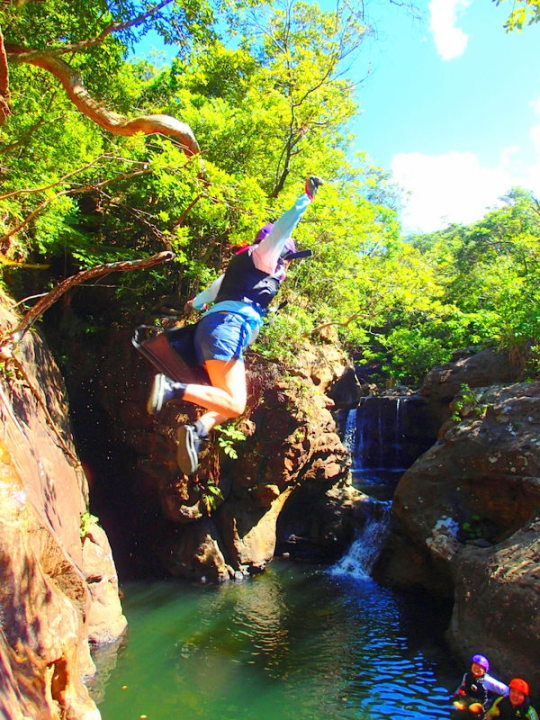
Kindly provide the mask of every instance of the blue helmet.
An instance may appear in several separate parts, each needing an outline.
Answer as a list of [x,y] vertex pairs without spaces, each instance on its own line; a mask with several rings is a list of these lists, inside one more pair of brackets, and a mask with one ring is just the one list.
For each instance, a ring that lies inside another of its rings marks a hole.
[[490,665],[488,659],[484,656],[480,654],[474,654],[471,659],[471,663],[474,663],[479,665],[484,668],[486,672],[488,672],[490,667]]

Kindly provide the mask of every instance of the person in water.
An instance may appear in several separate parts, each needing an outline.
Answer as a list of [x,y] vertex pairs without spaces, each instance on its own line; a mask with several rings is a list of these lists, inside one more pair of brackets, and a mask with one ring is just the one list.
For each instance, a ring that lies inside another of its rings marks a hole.
[[484,655],[476,654],[471,657],[470,671],[465,673],[459,686],[453,696],[453,705],[458,714],[462,717],[471,714],[481,717],[495,696],[508,694],[508,687],[497,679],[489,675],[490,663]]
[[[206,310],[197,326],[194,338],[195,351],[198,361],[207,371],[211,385],[175,382],[161,373],[155,376],[147,406],[149,414],[156,414],[167,403],[174,400],[184,400],[201,406],[207,410],[195,423],[181,426],[177,432],[177,461],[180,469],[187,475],[194,473],[198,466],[199,450],[212,428],[227,420],[240,416],[245,410],[247,399],[247,386],[243,355],[245,348],[255,340],[271,302],[280,288],[291,260],[306,256],[308,252],[297,252],[291,233],[310,204],[323,181],[314,175],[306,181],[304,191],[292,206],[276,222],[265,225],[256,236],[254,244],[236,254],[231,260],[224,274],[189,302],[189,306],[197,310]],[[205,309],[209,303],[214,303],[209,309]]]
[[529,684],[524,680],[520,678],[513,678],[509,684],[509,692],[508,696],[502,696],[497,698],[486,714],[487,719],[497,718],[499,720],[538,720],[538,714],[530,702],[530,691]]
[[457,698],[453,701],[454,708],[459,711],[467,711],[475,715],[482,715],[487,706],[489,696],[488,691],[485,685],[485,676],[490,667],[489,662],[485,656],[476,653],[471,659],[471,666],[469,671],[464,673],[460,684],[453,697]]

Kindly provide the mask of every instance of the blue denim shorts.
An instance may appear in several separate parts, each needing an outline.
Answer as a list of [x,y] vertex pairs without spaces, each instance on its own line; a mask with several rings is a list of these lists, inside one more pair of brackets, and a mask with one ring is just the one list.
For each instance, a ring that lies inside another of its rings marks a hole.
[[247,319],[236,313],[220,312],[215,312],[202,317],[198,324],[194,339],[195,351],[199,364],[203,365],[208,360],[219,360],[226,361],[243,359],[243,352],[251,337],[251,328]]

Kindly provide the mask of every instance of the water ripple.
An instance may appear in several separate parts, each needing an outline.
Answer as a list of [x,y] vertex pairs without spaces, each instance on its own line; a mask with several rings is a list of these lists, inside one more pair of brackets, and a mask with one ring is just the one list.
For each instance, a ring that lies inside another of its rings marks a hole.
[[116,668],[109,668],[105,698],[100,707],[103,720],[123,720],[145,714],[153,720],[179,720],[189,714],[191,720],[339,720],[411,720],[448,718],[448,687],[454,687],[460,674],[446,659],[442,635],[441,613],[424,599],[403,597],[369,582],[334,576],[316,569],[275,564],[269,572],[253,581],[221,588],[201,588],[179,583],[135,584],[125,587],[124,609],[128,617],[130,630],[128,646],[118,655]]

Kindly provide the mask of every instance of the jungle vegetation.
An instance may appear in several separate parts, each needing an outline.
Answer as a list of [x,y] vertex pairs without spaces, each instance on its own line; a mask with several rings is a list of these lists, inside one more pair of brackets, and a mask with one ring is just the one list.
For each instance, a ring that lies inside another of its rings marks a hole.
[[[403,237],[398,220],[399,196],[383,172],[362,153],[355,153],[348,125],[362,96],[346,72],[370,30],[360,4],[341,3],[335,13],[324,13],[314,4],[291,0],[279,6],[262,0],[165,0],[151,5],[137,0],[16,0],[0,5],[0,259],[3,284],[23,310],[66,277],[96,266],[148,257],[166,249],[174,252],[174,260],[145,270],[117,274],[99,282],[107,303],[94,303],[96,286],[79,285],[63,299],[66,332],[87,336],[107,324],[130,325],[162,305],[180,306],[220,273],[236,247],[250,242],[259,227],[290,205],[310,173],[329,179],[295,234],[298,246],[315,250],[313,259],[296,264],[280,298],[288,301],[258,342],[257,352],[285,359],[305,336],[317,341],[323,328],[334,328],[343,344],[363,360],[378,360],[385,374],[397,382],[416,383],[433,364],[446,361],[461,347],[506,347],[521,357],[529,375],[538,374],[540,359],[540,204],[526,189],[510,189],[503,205],[472,226],[453,226],[430,235]],[[172,61],[136,59],[137,44],[150,31],[175,50]],[[526,22],[536,19],[537,2],[522,2]]]

